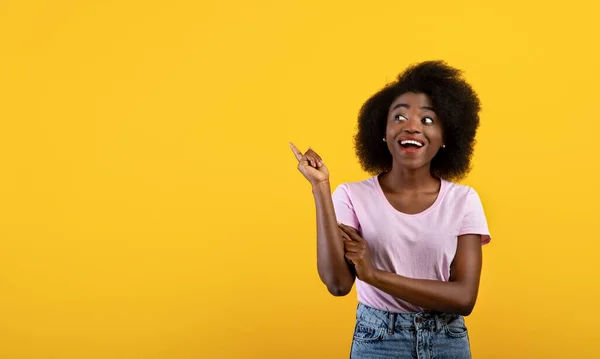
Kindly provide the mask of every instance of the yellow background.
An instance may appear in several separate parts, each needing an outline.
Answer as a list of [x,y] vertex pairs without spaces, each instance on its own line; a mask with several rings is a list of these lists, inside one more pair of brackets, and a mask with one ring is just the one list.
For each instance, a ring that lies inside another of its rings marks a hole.
[[332,298],[318,279],[315,261],[314,207],[309,186],[298,171],[287,141],[318,150],[330,168],[332,184],[363,179],[352,145],[357,112],[363,101],[411,63],[439,58],[462,69],[480,95],[483,107],[473,172],[464,183],[475,186],[483,201],[494,238],[484,252],[484,268],[479,301],[468,319],[474,358],[594,358],[600,335],[598,272],[600,196],[598,190],[598,96],[597,9],[583,0],[551,5],[544,1],[481,2],[477,1],[382,2],[348,1],[1,1],[0,9],[0,358],[157,358],[346,358],[354,325],[355,292],[344,298]]

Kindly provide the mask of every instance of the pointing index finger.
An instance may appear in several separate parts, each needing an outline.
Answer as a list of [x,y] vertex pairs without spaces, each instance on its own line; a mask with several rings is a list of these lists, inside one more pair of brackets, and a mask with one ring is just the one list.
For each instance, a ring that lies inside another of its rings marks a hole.
[[294,144],[290,142],[289,144],[291,149],[298,161],[300,161],[302,159],[303,155],[300,151]]

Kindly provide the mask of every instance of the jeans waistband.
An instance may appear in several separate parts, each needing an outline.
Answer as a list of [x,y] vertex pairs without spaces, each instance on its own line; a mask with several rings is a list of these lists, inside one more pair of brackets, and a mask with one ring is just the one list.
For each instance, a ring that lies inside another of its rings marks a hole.
[[427,312],[405,313],[395,312],[378,309],[369,306],[359,302],[356,313],[356,320],[367,323],[375,326],[388,328],[388,331],[392,331],[396,328],[405,329],[417,329],[434,330],[437,332],[443,329],[448,323],[453,322],[464,325],[464,318],[457,314],[433,312]]

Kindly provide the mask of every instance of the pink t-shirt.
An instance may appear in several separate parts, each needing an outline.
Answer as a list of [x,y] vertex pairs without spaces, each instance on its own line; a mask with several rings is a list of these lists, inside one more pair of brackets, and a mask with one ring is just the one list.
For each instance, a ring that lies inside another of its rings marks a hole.
[[[376,268],[412,278],[448,281],[450,277],[450,268],[457,249],[457,236],[465,234],[481,234],[482,245],[489,243],[491,239],[483,207],[477,192],[470,187],[443,180],[436,200],[429,208],[417,214],[407,214],[397,211],[387,200],[379,183],[377,175],[362,181],[341,184],[334,191],[332,195],[337,221],[357,229],[361,235],[368,243],[371,255]],[[422,312],[423,308],[401,300],[363,282],[356,278],[356,288],[359,301],[374,308],[396,312]]]

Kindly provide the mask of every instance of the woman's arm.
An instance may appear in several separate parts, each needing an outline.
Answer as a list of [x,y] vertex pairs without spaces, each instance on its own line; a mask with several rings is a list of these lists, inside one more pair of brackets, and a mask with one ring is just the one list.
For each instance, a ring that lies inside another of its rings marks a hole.
[[355,274],[352,265],[346,261],[342,233],[338,226],[333,204],[328,170],[321,158],[314,150],[310,149],[303,154],[296,146],[290,143],[291,148],[298,162],[298,169],[311,184],[316,207],[317,231],[317,268],[320,279],[327,287],[329,292],[335,296],[345,296],[351,291],[355,278]]
[[352,265],[346,261],[342,236],[338,226],[334,210],[329,182],[321,182],[312,187],[316,207],[317,227],[317,265],[319,275],[322,281],[327,287],[330,293],[335,296],[346,296],[351,290],[355,280],[355,275]]
[[459,236],[456,255],[451,266],[451,275],[449,281],[442,281],[410,278],[377,269],[373,266],[366,241],[359,236],[357,232],[346,226],[339,227],[344,231],[350,240],[345,242],[347,257],[354,263],[358,278],[367,283],[393,296],[418,306],[432,310],[460,314],[466,316],[470,314],[474,307],[478,293],[482,263],[481,236],[470,234]]
[[477,299],[482,262],[482,255],[481,240],[479,235],[465,235],[458,238],[458,246],[455,258],[451,266],[451,275],[450,282],[407,278],[393,273],[377,270],[367,283],[385,292],[415,305],[434,310],[455,313],[466,316],[472,312]]

